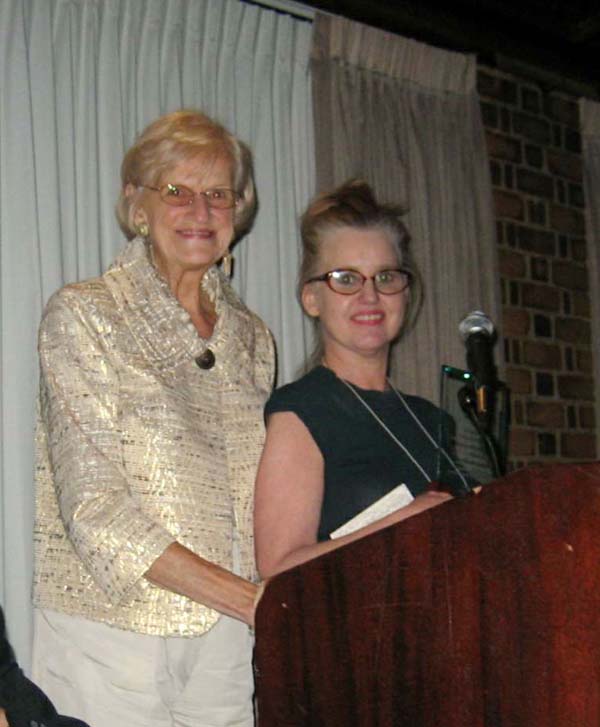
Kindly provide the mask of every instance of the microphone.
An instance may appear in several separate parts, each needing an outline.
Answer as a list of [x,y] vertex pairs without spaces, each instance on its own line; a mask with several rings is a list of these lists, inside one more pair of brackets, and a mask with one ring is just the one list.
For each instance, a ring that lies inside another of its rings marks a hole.
[[496,370],[493,358],[493,347],[496,339],[494,324],[482,311],[476,310],[468,314],[459,325],[459,332],[465,344],[467,353],[467,367],[472,374],[474,379],[476,400],[475,409],[478,420],[486,429],[490,428],[494,399],[494,393],[497,383]]

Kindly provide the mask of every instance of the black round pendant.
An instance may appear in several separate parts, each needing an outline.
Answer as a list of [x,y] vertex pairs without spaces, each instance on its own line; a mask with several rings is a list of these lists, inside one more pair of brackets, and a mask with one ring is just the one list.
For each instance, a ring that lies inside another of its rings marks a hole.
[[206,370],[210,369],[214,366],[215,362],[215,356],[213,352],[208,348],[201,354],[195,358],[195,362],[200,369]]

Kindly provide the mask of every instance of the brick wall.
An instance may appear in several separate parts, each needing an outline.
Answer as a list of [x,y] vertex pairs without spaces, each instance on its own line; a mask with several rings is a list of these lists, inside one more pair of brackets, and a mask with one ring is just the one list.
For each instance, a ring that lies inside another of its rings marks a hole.
[[483,67],[479,69],[478,83],[490,160],[496,217],[503,309],[501,325],[505,345],[506,379],[513,396],[510,449],[511,467],[541,462],[596,459],[593,363],[584,216],[581,146],[577,100],[564,94],[546,91],[526,80]]

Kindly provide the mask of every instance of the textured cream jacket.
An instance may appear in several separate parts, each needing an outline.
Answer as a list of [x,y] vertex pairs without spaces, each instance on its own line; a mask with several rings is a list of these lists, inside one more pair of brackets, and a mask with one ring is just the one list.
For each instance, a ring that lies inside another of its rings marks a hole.
[[[219,613],[152,584],[142,577],[154,560],[175,540],[211,561],[231,569],[233,532],[238,531],[242,575],[253,579],[252,504],[255,473],[263,442],[263,406],[274,381],[274,354],[271,336],[263,323],[246,308],[217,269],[209,269],[202,284],[216,304],[218,319],[211,339],[204,341],[149,260],[144,242],[134,239],[102,277],[64,287],[49,301],[40,329],[39,346],[41,378],[37,436],[37,484],[34,597],[37,606],[83,617],[137,632],[158,635],[200,635],[216,622]],[[209,346],[216,358],[214,367],[204,371],[194,361]]]

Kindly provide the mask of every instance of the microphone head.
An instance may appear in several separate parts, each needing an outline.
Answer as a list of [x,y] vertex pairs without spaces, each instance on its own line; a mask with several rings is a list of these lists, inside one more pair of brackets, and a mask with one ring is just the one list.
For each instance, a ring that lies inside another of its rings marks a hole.
[[495,333],[494,325],[488,316],[483,311],[475,310],[468,314],[459,324],[459,331],[461,338],[465,343],[472,334],[480,333],[492,339]]

